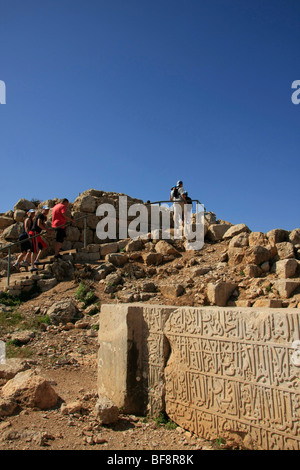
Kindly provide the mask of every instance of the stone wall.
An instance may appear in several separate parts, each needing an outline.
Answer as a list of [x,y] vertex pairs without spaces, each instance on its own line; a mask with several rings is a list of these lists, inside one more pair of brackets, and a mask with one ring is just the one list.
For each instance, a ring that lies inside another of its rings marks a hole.
[[300,449],[300,371],[299,348],[300,314],[297,309],[265,309],[217,307],[167,307],[142,304],[102,305],[100,317],[98,371],[98,392],[107,396],[126,412],[139,414],[148,413],[153,416],[163,410],[180,426],[206,439],[222,438],[236,441],[246,448],[263,449]]

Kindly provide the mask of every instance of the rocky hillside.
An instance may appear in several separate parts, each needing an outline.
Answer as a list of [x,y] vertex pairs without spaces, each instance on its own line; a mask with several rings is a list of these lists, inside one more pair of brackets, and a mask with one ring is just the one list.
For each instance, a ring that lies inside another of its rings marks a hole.
[[[220,220],[216,220],[211,213],[206,214],[205,227],[205,243],[203,249],[198,251],[186,251],[184,240],[116,240],[107,244],[97,238],[95,229],[99,218],[95,214],[96,207],[101,203],[108,202],[116,206],[119,194],[92,190],[88,190],[80,195],[70,206],[70,211],[75,220],[67,230],[67,237],[62,248],[74,252],[64,257],[64,262],[49,265],[38,273],[44,277],[40,283],[43,290],[54,287],[58,281],[74,279],[75,283],[82,279],[92,281],[93,287],[101,302],[133,302],[137,301],[198,306],[203,305],[263,307],[297,307],[300,302],[300,228],[290,230],[274,229],[267,233],[253,232],[243,223],[236,225]],[[20,232],[25,211],[36,205],[32,202],[21,200],[15,205],[14,209],[0,216],[1,243],[3,247],[10,242],[15,242]],[[81,217],[88,214],[87,249],[83,248],[83,221]],[[0,261],[0,272],[5,279],[7,271],[7,252]],[[47,235],[49,247],[48,254],[53,252],[54,239]],[[49,200],[39,204],[36,208],[41,208],[45,203],[52,207],[58,200]],[[142,201],[128,197],[129,205]],[[51,210],[47,219],[51,220]]]
[[[205,244],[200,251],[186,251],[185,240],[125,239],[100,244],[95,235],[96,217],[94,213],[98,203],[109,200],[116,204],[118,194],[89,190],[78,197],[70,207],[72,216],[88,215],[89,225],[88,246],[84,249],[82,219],[69,226],[62,259],[54,261],[51,257],[43,258],[46,264],[39,267],[38,273],[32,274],[25,271],[13,272],[7,289],[7,252],[3,251],[0,260],[0,338],[7,346],[7,363],[0,366],[0,449],[84,449],[88,448],[165,450],[177,449],[190,450],[216,448],[216,443],[208,443],[165,421],[157,421],[119,414],[113,405],[107,407],[99,402],[96,389],[97,363],[97,330],[99,326],[101,303],[142,302],[157,304],[200,306],[204,305],[283,308],[300,306],[300,228],[289,231],[276,228],[267,233],[253,232],[243,223],[236,225],[215,218],[213,214],[207,214],[205,225]],[[37,203],[21,200],[14,209],[0,216],[1,246],[17,240],[25,213],[31,207],[40,208],[46,203],[52,208],[56,201]],[[112,416],[110,424],[103,420],[103,410]],[[48,237],[49,249],[47,255],[51,255],[54,239]],[[227,447],[230,443],[219,443],[217,447]],[[18,254],[16,249],[12,256],[11,264]],[[130,204],[138,201],[130,198]]]

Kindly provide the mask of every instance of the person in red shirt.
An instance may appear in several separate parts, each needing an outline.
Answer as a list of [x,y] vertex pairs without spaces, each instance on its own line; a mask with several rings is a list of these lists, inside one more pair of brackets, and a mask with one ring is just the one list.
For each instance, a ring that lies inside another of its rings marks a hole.
[[69,202],[65,197],[62,202],[55,205],[52,211],[52,228],[54,228],[56,232],[55,258],[60,258],[61,256],[59,252],[66,236],[66,230],[65,223],[73,220],[66,215]]

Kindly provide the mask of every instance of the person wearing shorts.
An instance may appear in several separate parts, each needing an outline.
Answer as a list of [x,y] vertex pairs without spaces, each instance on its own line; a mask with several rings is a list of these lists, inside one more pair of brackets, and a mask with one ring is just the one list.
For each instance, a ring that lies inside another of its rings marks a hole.
[[46,225],[47,217],[49,210],[49,206],[43,206],[41,213],[35,218],[34,223],[32,229],[28,234],[32,237],[32,252],[33,250],[31,261],[31,271],[36,271],[35,265],[39,265],[39,259],[41,255],[43,249],[47,248],[48,245],[40,235],[43,230],[50,231]]
[[30,209],[27,213],[27,215],[24,221],[23,228],[23,233],[19,237],[21,252],[13,266],[18,270],[20,269],[20,263],[22,260],[22,266],[29,266],[28,260],[31,254],[32,250],[32,241],[28,238],[33,225],[33,221],[35,214],[35,209]]
[[63,243],[66,236],[66,230],[65,223],[73,220],[66,215],[69,202],[68,199],[64,198],[61,203],[55,205],[52,211],[52,228],[54,228],[56,232],[55,258],[60,258],[61,256],[59,253]]

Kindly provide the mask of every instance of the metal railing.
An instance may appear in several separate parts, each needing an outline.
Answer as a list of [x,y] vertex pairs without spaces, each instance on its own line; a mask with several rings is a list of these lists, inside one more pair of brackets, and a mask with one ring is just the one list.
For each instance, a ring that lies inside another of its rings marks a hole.
[[[180,201],[176,201],[164,200],[163,201],[159,201],[151,202],[150,201],[144,204],[147,205],[153,205],[158,204],[160,207],[161,205],[162,204],[168,204],[172,205],[175,203]],[[196,199],[192,199],[192,203],[195,203],[196,207],[196,213],[200,212],[199,211],[199,207],[200,205],[205,213],[206,211],[206,209],[204,205],[200,201]]]
[[[10,267],[11,261],[11,250],[13,246],[20,245],[20,240],[17,241],[9,244],[5,246],[0,248],[0,252],[3,251],[8,250],[8,257],[7,278],[7,287],[8,285],[9,287],[11,266]],[[73,219],[72,220],[71,222],[67,222],[59,226],[52,229],[54,230],[59,228],[63,228],[67,226],[72,224],[72,222],[84,219],[84,248],[88,247],[87,246],[87,218],[92,214],[89,214]],[[25,241],[32,240],[38,237],[46,234],[47,232],[43,231],[33,236],[30,236],[23,241]]]

